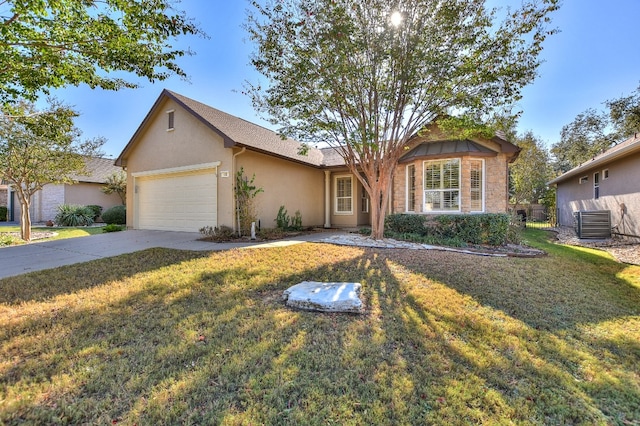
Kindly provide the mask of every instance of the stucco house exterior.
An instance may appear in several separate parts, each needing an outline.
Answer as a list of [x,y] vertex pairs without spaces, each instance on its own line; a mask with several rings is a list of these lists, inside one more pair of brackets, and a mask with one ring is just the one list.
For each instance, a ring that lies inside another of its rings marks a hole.
[[556,199],[558,212],[558,221],[560,226],[573,226],[574,213],[578,211],[590,211],[609,210],[611,214],[611,223],[614,234],[640,237],[640,134],[636,134],[590,160],[552,180],[549,184],[557,187]]
[[[113,206],[122,204],[120,197],[116,194],[105,195],[101,190],[110,174],[121,172],[121,169],[113,164],[113,159],[93,157],[86,159],[86,167],[89,172],[87,176],[81,175],[72,177],[78,182],[74,184],[48,184],[34,194],[31,200],[30,212],[32,223],[45,222],[49,220],[53,221],[58,212],[58,206],[64,204],[89,205],[98,205],[103,207],[103,211]],[[20,221],[20,204],[17,196],[8,185],[7,203],[10,221]]]
[[[166,89],[160,95],[114,164],[127,170],[127,225],[135,229],[179,230],[196,232],[204,226],[228,226],[235,229],[235,207],[234,188],[236,172],[242,169],[248,178],[255,176],[254,185],[265,190],[256,197],[259,223],[266,228],[275,227],[275,219],[281,205],[291,214],[299,209],[304,226],[335,227],[352,227],[370,224],[369,202],[366,192],[333,148],[310,148],[306,155],[299,154],[300,143],[290,139],[284,140],[275,132]],[[429,214],[448,213],[506,212],[508,197],[508,163],[516,158],[519,148],[496,136],[492,139],[415,141],[415,147],[403,157],[394,177],[394,186],[388,213],[408,212]]]

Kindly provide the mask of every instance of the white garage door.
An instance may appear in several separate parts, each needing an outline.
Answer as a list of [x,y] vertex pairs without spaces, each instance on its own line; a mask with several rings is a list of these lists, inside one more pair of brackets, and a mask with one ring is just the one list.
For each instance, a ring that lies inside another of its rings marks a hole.
[[217,182],[214,170],[193,172],[165,174],[154,176],[146,176],[137,178],[136,182],[137,192],[137,220],[139,229],[166,230],[197,232],[204,226],[217,226]]

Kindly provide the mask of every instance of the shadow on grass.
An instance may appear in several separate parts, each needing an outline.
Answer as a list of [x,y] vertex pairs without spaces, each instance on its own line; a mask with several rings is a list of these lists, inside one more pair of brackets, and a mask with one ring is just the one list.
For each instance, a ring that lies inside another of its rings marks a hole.
[[204,257],[208,253],[184,251],[171,251],[171,256],[167,255],[170,249],[155,248],[138,252],[134,254],[127,254],[41,271],[37,271],[12,277],[0,279],[0,303],[9,304],[17,304],[28,302],[44,301],[57,296],[73,293],[127,278],[132,275],[150,271],[198,258]]
[[[627,330],[615,325],[639,311],[628,308],[616,314],[608,310],[592,313],[589,323],[604,324],[599,328],[583,330],[585,314],[576,319],[567,316],[548,322],[526,314],[525,306],[536,311],[545,300],[509,289],[509,280],[498,282],[486,278],[485,271],[520,271],[529,261],[539,266],[548,259],[487,259],[448,253],[381,251],[307,244],[287,248],[190,255],[178,262],[179,251],[150,252],[125,265],[103,285],[78,286],[77,294],[48,291],[60,297],[60,303],[34,303],[7,308],[19,312],[7,321],[7,335],[0,340],[0,422],[164,424],[348,424],[575,423],[621,423],[638,418],[638,381],[633,367],[640,356],[631,339],[638,336],[638,321]],[[302,280],[362,282],[367,315],[324,314],[288,310],[281,301],[282,290]],[[628,305],[606,291],[597,295],[619,308]],[[482,293],[467,281],[483,284],[490,295],[481,300]],[[103,267],[102,260],[85,266],[84,274]],[[499,306],[525,304],[514,315]],[[619,347],[623,335],[630,345]]]

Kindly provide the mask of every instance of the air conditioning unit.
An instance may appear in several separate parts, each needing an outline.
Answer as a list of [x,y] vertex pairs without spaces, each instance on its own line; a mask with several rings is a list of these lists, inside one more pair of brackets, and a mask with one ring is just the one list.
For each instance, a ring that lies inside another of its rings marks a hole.
[[608,210],[604,210],[600,211],[580,211],[574,212],[574,228],[579,239],[604,239],[611,238],[611,212]]

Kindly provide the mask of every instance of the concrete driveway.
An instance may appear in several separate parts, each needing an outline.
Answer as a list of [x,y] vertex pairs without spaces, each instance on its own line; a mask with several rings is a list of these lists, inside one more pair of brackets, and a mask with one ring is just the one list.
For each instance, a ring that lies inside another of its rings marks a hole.
[[27,244],[0,248],[0,278],[8,277],[41,270],[125,254],[156,247],[187,250],[209,251],[224,250],[235,248],[262,248],[289,245],[309,241],[316,241],[329,235],[325,233],[302,235],[289,240],[264,243],[217,243],[198,241],[202,234],[197,233],[141,230],[128,230],[125,231],[43,242],[34,242]]

